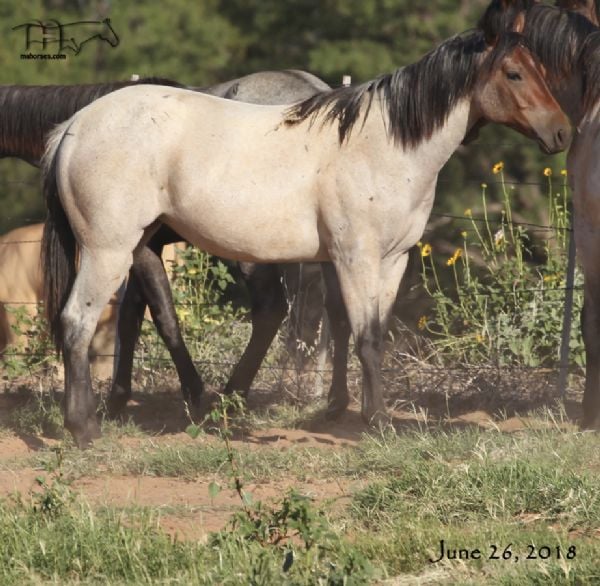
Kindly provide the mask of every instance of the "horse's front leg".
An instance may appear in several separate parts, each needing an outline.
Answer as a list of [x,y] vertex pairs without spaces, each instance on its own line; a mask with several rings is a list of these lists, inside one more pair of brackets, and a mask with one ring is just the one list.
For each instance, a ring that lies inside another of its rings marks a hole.
[[[363,420],[370,425],[377,425],[387,421],[381,386],[381,371],[382,333],[379,308],[380,288],[380,260],[378,243],[374,240],[367,246],[352,245],[347,249],[342,245],[331,255],[339,280],[343,297],[355,342],[355,349],[361,363],[363,375],[361,413]],[[371,240],[364,238],[363,242]]]
[[[582,406],[583,413],[581,428],[597,428],[600,424],[600,275],[599,271],[600,261],[600,226],[596,222],[597,215],[596,210],[600,209],[595,202],[595,189],[584,189],[585,184],[573,186],[579,189],[573,189],[574,203],[574,224],[577,252],[584,273],[584,307],[581,317],[581,322],[586,358],[586,375],[584,395]],[[570,180],[572,183],[578,176],[575,169],[569,168]]]

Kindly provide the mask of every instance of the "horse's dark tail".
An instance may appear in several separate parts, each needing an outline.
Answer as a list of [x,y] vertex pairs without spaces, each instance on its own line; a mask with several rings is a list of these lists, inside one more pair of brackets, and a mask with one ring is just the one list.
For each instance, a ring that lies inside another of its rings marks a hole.
[[63,336],[61,320],[61,314],[70,293],[76,274],[77,247],[75,238],[68,219],[59,198],[56,174],[57,153],[63,137],[70,123],[68,122],[59,126],[49,137],[45,154],[43,160],[43,191],[47,209],[47,215],[42,238],[42,262],[44,281],[43,288],[46,318],[49,324],[51,335],[58,353],[63,352]]

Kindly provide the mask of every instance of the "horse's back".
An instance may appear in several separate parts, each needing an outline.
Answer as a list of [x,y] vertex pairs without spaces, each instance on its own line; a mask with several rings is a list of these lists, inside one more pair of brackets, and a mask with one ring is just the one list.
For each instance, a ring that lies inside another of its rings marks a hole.
[[284,70],[282,71],[267,71],[254,73],[220,84],[206,88],[202,91],[208,94],[232,100],[255,104],[270,105],[286,104],[303,100],[308,98],[319,92],[331,89],[328,85],[319,78],[310,73],[299,70]]

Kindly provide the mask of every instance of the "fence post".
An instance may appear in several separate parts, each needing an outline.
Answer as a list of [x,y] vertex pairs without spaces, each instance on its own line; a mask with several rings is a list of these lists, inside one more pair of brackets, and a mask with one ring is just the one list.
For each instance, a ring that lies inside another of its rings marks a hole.
[[558,393],[562,401],[565,398],[567,386],[569,359],[569,347],[572,321],[574,286],[574,281],[576,253],[574,230],[572,225],[569,234],[568,259],[566,281],[565,300],[559,364]]

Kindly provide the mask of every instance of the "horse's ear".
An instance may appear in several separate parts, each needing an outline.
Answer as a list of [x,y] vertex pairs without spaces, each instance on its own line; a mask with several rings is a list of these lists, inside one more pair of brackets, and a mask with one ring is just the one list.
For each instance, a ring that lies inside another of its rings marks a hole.
[[539,0],[492,0],[479,20],[478,27],[484,32],[487,45],[495,45],[500,35],[508,31],[522,32],[525,24],[525,11],[529,9],[532,5],[537,4]]
[[518,33],[522,33],[525,27],[525,23],[526,19],[525,11],[520,11],[515,17],[512,27],[512,31]]

